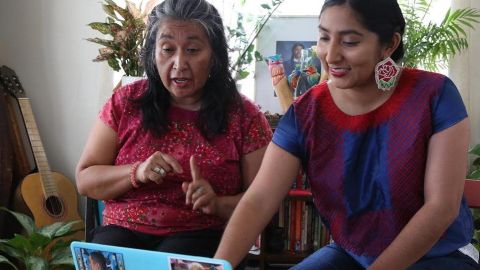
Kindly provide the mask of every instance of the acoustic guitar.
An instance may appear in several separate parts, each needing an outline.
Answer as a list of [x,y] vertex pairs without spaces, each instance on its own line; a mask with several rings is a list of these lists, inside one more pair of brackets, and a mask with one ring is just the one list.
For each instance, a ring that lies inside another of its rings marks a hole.
[[[0,69],[0,83],[2,83],[6,92],[13,96],[19,102],[20,111],[24,121],[29,141],[32,148],[33,156],[38,169],[38,173],[33,173],[26,176],[20,184],[17,193],[23,200],[32,214],[37,227],[39,227],[61,221],[63,222],[67,221],[82,220],[77,209],[77,192],[73,183],[65,176],[57,172],[52,172],[49,165],[35,120],[29,99],[26,97],[25,92],[17,76],[13,70],[3,65]],[[74,239],[81,239],[80,233]]]

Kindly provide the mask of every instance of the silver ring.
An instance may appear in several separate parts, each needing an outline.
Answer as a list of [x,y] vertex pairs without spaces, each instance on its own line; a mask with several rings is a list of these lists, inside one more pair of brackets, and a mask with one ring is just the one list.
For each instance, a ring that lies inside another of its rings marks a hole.
[[155,167],[153,170],[154,172],[158,174],[162,177],[165,177],[166,173],[166,172],[163,168],[159,167]]
[[203,195],[204,191],[204,190],[203,186],[200,186],[200,187],[196,189],[194,193],[197,193],[199,197],[200,196]]

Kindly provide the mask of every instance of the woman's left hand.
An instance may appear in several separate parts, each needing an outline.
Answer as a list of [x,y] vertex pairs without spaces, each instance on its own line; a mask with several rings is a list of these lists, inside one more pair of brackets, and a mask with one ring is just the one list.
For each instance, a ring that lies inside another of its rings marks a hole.
[[207,180],[203,178],[197,165],[194,156],[191,156],[190,161],[190,165],[192,177],[192,182],[183,182],[182,187],[183,190],[186,195],[186,205],[193,204],[193,210],[200,210],[206,214],[215,215],[218,210],[218,198],[216,194],[211,186]]

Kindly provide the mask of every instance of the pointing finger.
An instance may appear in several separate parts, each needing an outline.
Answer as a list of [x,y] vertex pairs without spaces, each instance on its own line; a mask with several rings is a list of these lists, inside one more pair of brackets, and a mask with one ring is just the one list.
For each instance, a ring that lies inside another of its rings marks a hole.
[[202,176],[201,175],[194,156],[193,154],[190,158],[190,165],[192,178],[193,182],[200,180]]

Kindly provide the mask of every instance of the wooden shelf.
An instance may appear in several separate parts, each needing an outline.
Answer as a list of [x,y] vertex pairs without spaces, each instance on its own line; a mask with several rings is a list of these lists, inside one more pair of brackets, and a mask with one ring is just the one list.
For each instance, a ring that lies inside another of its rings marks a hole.
[[310,190],[300,189],[293,189],[288,192],[288,198],[286,199],[311,199],[312,195]]

